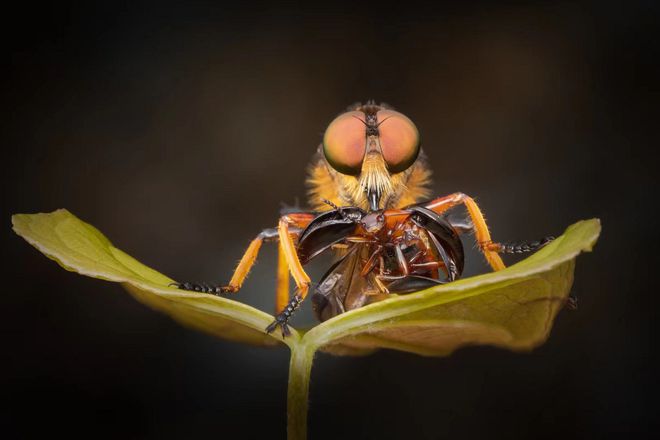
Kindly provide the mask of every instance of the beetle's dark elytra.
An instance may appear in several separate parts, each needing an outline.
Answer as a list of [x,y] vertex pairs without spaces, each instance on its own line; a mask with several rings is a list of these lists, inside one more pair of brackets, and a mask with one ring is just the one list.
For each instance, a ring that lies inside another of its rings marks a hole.
[[301,264],[304,265],[330,247],[346,238],[355,228],[357,223],[366,213],[362,209],[355,207],[344,207],[340,210],[334,210],[325,212],[317,216],[305,229],[301,234],[298,243],[297,251]]
[[[436,247],[447,269],[454,265],[457,272],[450,276],[450,282],[461,276],[464,268],[464,251],[462,243],[457,232],[446,219],[429,209],[417,205],[406,208],[413,212],[411,219],[416,225],[428,231],[440,243]],[[449,251],[452,256],[446,256],[445,249]]]
[[394,281],[387,286],[390,293],[402,294],[411,293],[438,285],[439,284],[446,284],[442,281],[437,279],[414,275],[410,275]]

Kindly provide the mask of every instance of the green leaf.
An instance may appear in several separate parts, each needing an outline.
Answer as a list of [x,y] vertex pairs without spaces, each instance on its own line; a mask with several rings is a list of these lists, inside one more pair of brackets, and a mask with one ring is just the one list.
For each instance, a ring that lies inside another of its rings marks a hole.
[[144,265],[114,246],[94,227],[81,221],[66,210],[59,210],[48,214],[20,214],[13,216],[14,230],[34,246],[68,270],[92,277],[121,283],[136,299],[171,316],[179,322],[225,339],[259,345],[273,345],[283,342],[292,347],[301,343],[305,351],[318,349],[340,355],[363,355],[384,347],[430,356],[447,355],[459,347],[467,345],[493,345],[514,350],[530,350],[547,340],[555,316],[564,305],[571,288],[576,257],[580,252],[591,250],[600,232],[600,222],[596,219],[578,222],[567,229],[563,235],[528,258],[501,271],[468,278],[412,294],[394,297],[338,316],[311,329],[302,336],[297,331],[283,341],[278,332],[268,335],[263,330],[275,317],[237,301],[199,293],[185,292],[168,286],[171,279]]
[[[111,244],[109,240],[94,227],[82,221],[66,210],[62,209],[46,214],[19,214],[12,217],[14,231],[47,256],[68,270],[92,277],[120,283],[139,301],[167,314],[183,324],[224,339],[258,345],[275,345],[283,342],[278,332],[269,335],[264,332],[265,327],[273,321],[274,317],[257,309],[233,300],[191,292],[185,292],[169,286],[171,279],[144,265]],[[294,329],[291,336],[284,341],[288,345],[294,344],[301,338]]]

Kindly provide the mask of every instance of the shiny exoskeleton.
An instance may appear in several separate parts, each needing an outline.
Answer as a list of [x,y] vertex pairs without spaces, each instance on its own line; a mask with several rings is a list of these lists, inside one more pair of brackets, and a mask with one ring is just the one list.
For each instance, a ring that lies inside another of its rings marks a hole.
[[401,210],[367,212],[357,207],[339,208],[320,215],[301,233],[297,249],[299,257],[304,264],[331,248],[343,248],[343,253],[321,279],[315,289],[312,300],[316,316],[322,321],[377,300],[384,299],[392,293],[398,294],[414,292],[435,285],[453,281],[462,275],[464,264],[463,247],[457,231],[445,218],[421,206],[414,206]]

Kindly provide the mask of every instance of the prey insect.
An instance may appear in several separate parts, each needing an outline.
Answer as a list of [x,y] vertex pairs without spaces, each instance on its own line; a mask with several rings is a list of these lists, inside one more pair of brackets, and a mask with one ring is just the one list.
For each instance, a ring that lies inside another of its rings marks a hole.
[[346,250],[320,280],[312,298],[313,307],[318,319],[324,321],[346,311],[360,307],[374,301],[386,298],[391,294],[402,294],[453,281],[462,275],[464,263],[463,246],[456,230],[447,220],[422,206],[412,206],[402,210],[374,211],[368,213],[358,208],[339,208],[317,217],[306,229],[299,239],[298,254],[301,262],[305,263],[329,249],[337,246]]
[[[479,249],[493,270],[502,270],[505,266],[499,254],[531,252],[546,244],[552,237],[530,243],[504,244],[493,242],[483,214],[473,198],[460,192],[429,200],[430,171],[423,153],[417,128],[410,119],[386,105],[370,103],[354,105],[331,121],[313,159],[308,178],[310,211],[282,214],[276,228],[264,230],[252,240],[227,285],[182,282],[174,284],[181,289],[226,296],[240,290],[264,242],[277,242],[279,247],[276,294],[276,319],[265,330],[272,333],[279,326],[284,336],[289,333],[288,321],[312,290],[314,312],[321,321],[392,295],[408,293],[460,279],[464,264],[464,253],[460,235],[468,232],[474,234]],[[338,258],[314,287],[303,266],[324,252],[335,252]],[[466,224],[451,223],[445,216],[449,210],[460,205],[466,208],[470,222]],[[291,298],[289,291],[289,276],[297,286]]]

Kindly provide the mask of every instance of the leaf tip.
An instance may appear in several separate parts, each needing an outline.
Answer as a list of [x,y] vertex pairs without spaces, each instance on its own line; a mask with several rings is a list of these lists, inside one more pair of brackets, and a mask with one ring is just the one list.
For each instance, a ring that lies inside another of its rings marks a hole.
[[590,234],[589,240],[585,240],[585,244],[582,249],[587,252],[592,252],[595,245],[601,233],[602,229],[602,224],[600,218],[591,218],[578,223],[578,225],[582,223],[585,227],[587,234],[591,233]]

